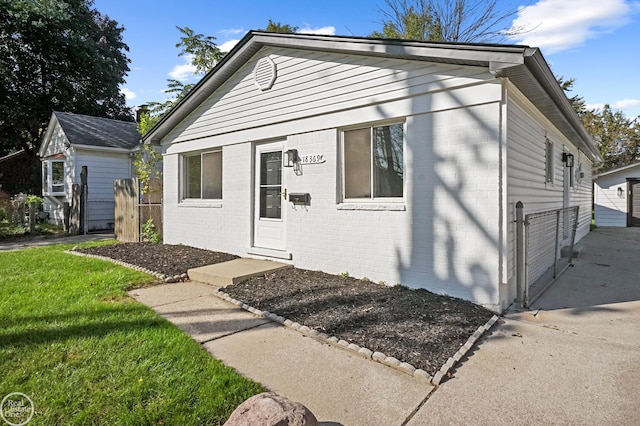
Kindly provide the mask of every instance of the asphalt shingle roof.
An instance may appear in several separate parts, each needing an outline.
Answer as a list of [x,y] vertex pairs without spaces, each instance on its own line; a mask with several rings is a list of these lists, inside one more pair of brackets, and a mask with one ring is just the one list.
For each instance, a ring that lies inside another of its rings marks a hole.
[[69,141],[73,145],[82,145],[102,147],[131,149],[138,145],[141,137],[136,128],[136,123],[104,118],[95,117],[63,112],[53,112]]

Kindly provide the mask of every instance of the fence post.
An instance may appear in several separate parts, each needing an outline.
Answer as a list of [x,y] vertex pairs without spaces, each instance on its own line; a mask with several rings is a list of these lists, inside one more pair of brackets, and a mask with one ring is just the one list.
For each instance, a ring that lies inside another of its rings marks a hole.
[[523,212],[523,203],[519,200],[516,204],[516,266],[517,300],[520,307],[525,307],[524,287],[525,283],[525,256],[524,251],[525,247],[524,234],[525,224]]
[[561,210],[557,210],[556,213],[556,224],[555,241],[554,264],[553,279],[557,278],[557,266],[559,255],[559,246],[560,224],[560,220]]

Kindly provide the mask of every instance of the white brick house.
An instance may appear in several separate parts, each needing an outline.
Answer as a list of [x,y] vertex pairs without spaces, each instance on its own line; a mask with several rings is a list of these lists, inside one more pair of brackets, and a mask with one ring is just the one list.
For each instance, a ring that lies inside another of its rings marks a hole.
[[[538,49],[520,46],[455,44],[378,40],[364,38],[251,32],[145,137],[145,141],[162,144],[164,152],[164,240],[248,256],[271,258],[292,262],[296,266],[405,285],[463,298],[499,311],[515,299],[514,204],[523,201],[526,213],[579,204],[585,220],[579,221],[578,240],[588,232],[591,200],[591,167],[600,157]],[[575,168],[563,167],[562,152],[574,154]],[[298,151],[294,167],[286,167],[291,149]],[[580,179],[569,178],[578,166]]]

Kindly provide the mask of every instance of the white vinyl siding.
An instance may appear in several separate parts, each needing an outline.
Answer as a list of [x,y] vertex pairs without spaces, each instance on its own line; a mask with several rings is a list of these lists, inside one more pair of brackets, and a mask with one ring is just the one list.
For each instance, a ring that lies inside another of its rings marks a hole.
[[594,185],[594,195],[595,225],[599,227],[626,227],[629,208],[629,189],[627,178],[640,179],[640,163],[639,165],[603,175],[597,178]]
[[[175,143],[238,130],[275,124],[319,114],[326,114],[420,94],[476,83],[491,76],[482,68],[457,66],[414,61],[386,59],[310,51],[291,51],[287,49],[264,48],[168,135],[166,139]],[[272,88],[263,92],[254,85],[253,70],[257,61],[264,56],[269,56],[277,65],[277,78]],[[457,104],[465,103],[467,99],[448,99]]]

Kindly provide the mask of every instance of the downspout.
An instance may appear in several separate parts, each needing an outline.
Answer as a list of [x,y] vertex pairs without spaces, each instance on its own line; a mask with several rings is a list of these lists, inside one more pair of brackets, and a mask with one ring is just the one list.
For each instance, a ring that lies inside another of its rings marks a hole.
[[[499,140],[499,245],[499,303],[504,302],[507,306],[509,297],[508,278],[508,246],[507,239],[509,234],[508,229],[509,224],[507,207],[508,205],[508,185],[507,148],[508,116],[508,90],[507,92],[508,80],[505,78],[500,78],[502,93],[500,105]],[[502,285],[506,286],[506,294],[502,298]],[[506,306],[501,307],[506,309]]]

